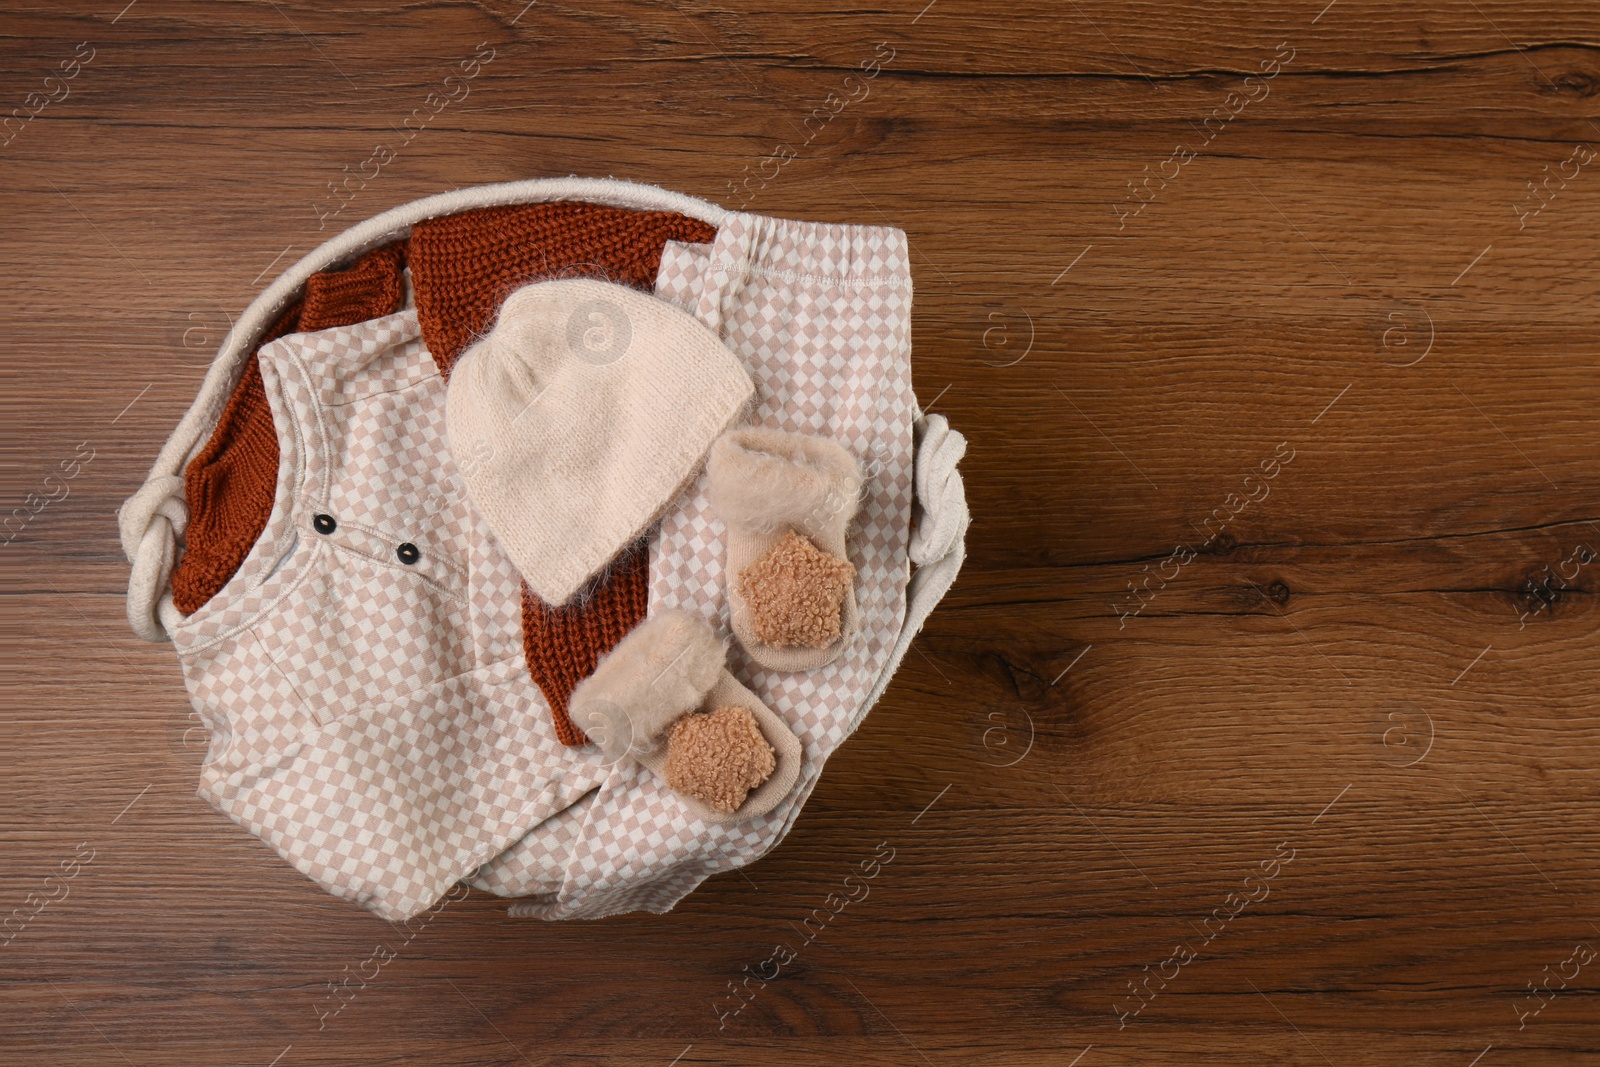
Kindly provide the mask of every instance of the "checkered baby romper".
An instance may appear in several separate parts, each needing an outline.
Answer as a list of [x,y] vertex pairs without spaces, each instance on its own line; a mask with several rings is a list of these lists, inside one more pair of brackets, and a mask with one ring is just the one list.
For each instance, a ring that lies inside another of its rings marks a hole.
[[170,629],[193,701],[213,731],[199,786],[201,795],[333,894],[359,902],[391,921],[405,919],[432,905],[451,885],[605,780],[607,772],[593,748],[569,748],[557,739],[542,695],[529,676],[523,652],[519,575],[471,504],[445,439],[445,384],[423,342],[413,309],[360,324],[281,338],[260,349],[260,367],[281,444],[276,496],[267,527],[233,578],[213,599]]

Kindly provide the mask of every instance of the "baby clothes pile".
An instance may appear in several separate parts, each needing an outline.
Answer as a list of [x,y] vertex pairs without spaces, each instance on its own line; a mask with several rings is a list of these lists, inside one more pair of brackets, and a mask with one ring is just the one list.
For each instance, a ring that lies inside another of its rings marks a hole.
[[556,919],[667,910],[709,875],[750,863],[783,839],[832,752],[862,720],[961,565],[967,516],[957,465],[966,445],[939,417],[917,412],[909,363],[911,285],[904,233],[890,228],[796,222],[733,212],[661,189],[608,180],[565,179],[492,185],[416,201],[355,227],[308,255],[258,298],[232,330],[192,406],[118,517],[131,564],[128,619],[141,637],[174,642],[193,704],[211,729],[199,794],[329,891],[396,921],[428,909],[458,882],[519,900],[511,914]]

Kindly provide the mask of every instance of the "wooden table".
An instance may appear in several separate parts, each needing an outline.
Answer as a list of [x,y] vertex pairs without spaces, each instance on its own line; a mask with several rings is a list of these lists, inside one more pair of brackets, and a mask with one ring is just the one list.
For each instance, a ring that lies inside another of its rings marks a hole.
[[[913,0],[895,5],[449,2],[416,5],[35,0],[0,13],[5,89],[3,185],[9,499],[58,495],[9,535],[2,904],[31,914],[3,947],[0,1059],[9,1064],[1061,1064],[1593,1065],[1600,1054],[1600,605],[1600,7],[1574,2],[1143,4]],[[631,178],[775,215],[903,226],[915,250],[917,395],[969,437],[970,560],[879,707],[832,761],[791,836],[758,865],[708,882],[670,914],[558,925],[506,919],[504,902],[476,893],[408,932],[326,895],[193,795],[203,745],[170,650],[130,636],[114,515],[191,399],[226,324],[285,266],[334,232],[391,206],[455,186],[570,173]],[[720,1020],[729,982],[758,965],[884,841],[894,862],[737,1015]],[[495,57],[345,203],[331,193],[485,42]],[[380,947],[395,956],[320,1030],[317,1005]]]

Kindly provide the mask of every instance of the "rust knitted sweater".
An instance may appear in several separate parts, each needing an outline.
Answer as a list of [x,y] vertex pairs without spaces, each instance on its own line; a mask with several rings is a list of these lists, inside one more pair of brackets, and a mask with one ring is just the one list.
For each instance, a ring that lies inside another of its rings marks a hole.
[[[418,223],[413,229],[408,254],[412,272],[418,316],[426,345],[445,376],[464,349],[489,329],[502,303],[512,291],[535,280],[562,277],[596,278],[651,291],[666,241],[709,242],[716,230],[704,222],[672,213],[629,211],[575,201],[483,209]],[[592,673],[600,658],[647,615],[649,582],[647,545],[642,539],[618,555],[582,592],[564,605],[552,607],[523,585],[524,649],[531,675],[549,702],[557,735],[567,745],[584,745],[588,740],[568,715],[569,700],[578,682]]]

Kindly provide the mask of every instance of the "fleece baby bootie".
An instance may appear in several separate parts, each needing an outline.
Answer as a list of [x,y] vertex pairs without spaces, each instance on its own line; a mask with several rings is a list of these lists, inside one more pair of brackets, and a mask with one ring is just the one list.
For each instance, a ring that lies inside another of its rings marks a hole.
[[658,774],[695,814],[710,822],[733,822],[767,814],[791,791],[798,777],[802,744],[787,724],[724,668],[725,648],[704,621],[684,611],[666,611],[646,620],[624,637],[572,694],[572,716],[610,761],[631,758]]
[[753,659],[764,667],[785,671],[811,670],[833,661],[859,627],[853,566],[846,557],[845,533],[858,508],[862,479],[856,459],[844,448],[830,439],[759,428],[741,428],[724,433],[713,445],[707,462],[709,498],[727,528],[727,590],[732,630]]

